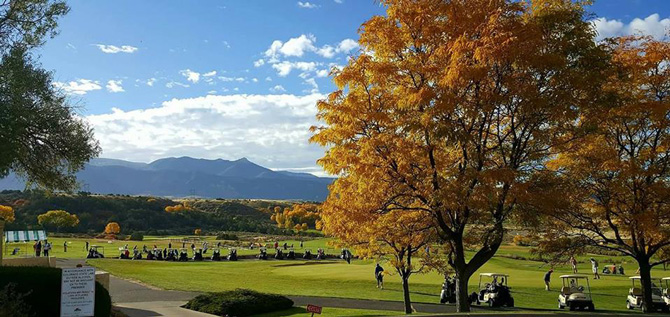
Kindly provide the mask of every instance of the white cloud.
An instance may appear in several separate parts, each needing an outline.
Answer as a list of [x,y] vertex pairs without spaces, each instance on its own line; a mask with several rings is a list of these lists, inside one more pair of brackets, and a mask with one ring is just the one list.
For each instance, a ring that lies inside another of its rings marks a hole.
[[226,82],[242,82],[246,81],[246,78],[244,77],[232,77],[220,76],[218,77],[221,81]]
[[282,47],[278,50],[285,56],[289,56],[302,57],[306,51],[315,51],[314,41],[315,43],[317,38],[310,34],[306,35],[303,34],[296,38],[292,38],[282,45]]
[[85,117],[90,123],[103,149],[103,157],[117,158],[144,162],[166,157],[188,156],[212,159],[235,159],[246,157],[257,163],[270,168],[288,168],[307,171],[320,171],[314,162],[323,155],[324,150],[317,145],[309,143],[309,127],[318,124],[315,118],[317,101],[326,97],[320,94],[312,94],[303,96],[287,95],[236,95],[211,95],[195,98],[169,100],[156,107],[130,111],[115,109],[110,113]]
[[202,74],[203,77],[211,77],[216,75],[218,73],[215,71],[212,71]]
[[257,67],[263,66],[266,62],[272,64],[280,62],[280,57],[301,57],[307,52],[312,52],[325,58],[332,58],[339,54],[347,54],[360,46],[354,39],[345,39],[335,45],[324,45],[320,48],[316,46],[316,37],[311,34],[303,34],[297,37],[291,38],[285,42],[278,40],[273,41],[268,49],[264,53],[266,60],[262,59],[254,61],[254,66]]
[[258,81],[258,79],[256,78],[252,78],[252,81],[255,83],[259,82]]
[[81,95],[85,95],[87,92],[102,89],[99,82],[91,80],[85,79],[76,79],[78,80],[67,82],[68,83],[60,82],[54,82],[53,85],[58,89],[60,89],[69,94]]
[[125,91],[121,85],[122,85],[122,80],[109,80],[107,83],[106,87],[108,92],[116,93],[123,92]]
[[341,53],[348,53],[355,49],[359,47],[359,46],[358,42],[352,39],[345,39],[339,43],[338,48],[337,46],[337,51]]
[[334,0],[335,3],[342,4],[343,2],[343,0]]
[[666,38],[670,29],[670,18],[661,19],[659,14],[653,14],[643,19],[639,18],[633,19],[630,23],[626,24],[619,20],[609,20],[605,18],[599,18],[592,21],[598,33],[598,41],[605,38],[628,35],[647,35],[659,40]]
[[298,1],[297,3],[299,7],[304,8],[312,9],[314,8],[318,8],[319,6],[313,3],[307,2],[308,1],[304,2]]
[[189,69],[185,69],[187,70],[181,70],[180,73],[183,76],[189,81],[193,83],[197,83],[200,79],[200,73],[193,71]]
[[307,90],[307,92],[312,93],[318,93],[319,91],[319,87],[314,78],[309,78],[305,80],[305,84],[311,86],[311,90]]
[[259,60],[254,61],[253,65],[255,66],[253,67],[259,67],[264,65],[265,63],[266,62],[262,59],[257,59]]
[[300,70],[304,72],[311,71],[315,70],[318,64],[314,62],[295,62],[283,61],[272,65],[273,69],[277,70],[279,76],[284,77],[290,74],[290,72],[294,69]]
[[146,83],[149,86],[153,86],[154,84],[157,80],[156,78],[151,78],[147,80]]
[[329,74],[329,70],[325,69],[320,69],[322,70],[317,70],[316,72],[316,76],[319,77],[327,77]]
[[229,43],[230,42],[224,41],[222,41],[222,43],[225,47],[229,49],[230,47],[231,49],[231,47]]
[[269,89],[272,92],[276,93],[280,92],[284,92],[286,91],[284,87],[281,85],[277,85]]
[[112,45],[99,44],[95,44],[102,52],[111,54],[122,53],[132,53],[137,52],[138,48],[133,46],[127,45],[118,46]]
[[186,88],[190,87],[190,85],[178,82],[172,81],[169,82],[165,84],[167,85],[164,85],[168,88],[172,88],[177,86]]

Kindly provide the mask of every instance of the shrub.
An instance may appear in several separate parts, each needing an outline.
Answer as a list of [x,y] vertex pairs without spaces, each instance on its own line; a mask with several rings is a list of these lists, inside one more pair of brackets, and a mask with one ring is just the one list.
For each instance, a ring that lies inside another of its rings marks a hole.
[[29,292],[24,294],[16,291],[16,283],[8,283],[0,292],[0,316],[6,316],[27,317],[34,316],[30,310],[30,306],[26,302],[24,298],[31,293]]
[[[3,267],[0,270],[0,288],[5,288],[10,284],[16,285],[12,288],[12,294],[22,294],[22,300],[29,308],[31,312],[27,315],[44,316],[58,316],[60,311],[61,270],[57,268],[37,267]],[[95,316],[102,316],[106,317],[110,316],[111,306],[111,299],[107,290],[100,284],[96,282],[95,289]]]
[[237,235],[229,233],[219,233],[216,238],[218,240],[239,240],[239,238]]
[[233,291],[210,293],[197,296],[188,302],[184,307],[190,309],[219,316],[224,316],[228,315],[242,317],[289,309],[293,306],[293,301],[284,296],[271,294],[266,294],[244,289],[238,289]]
[[130,238],[129,239],[133,241],[143,241],[144,235],[142,232],[133,232],[130,236]]

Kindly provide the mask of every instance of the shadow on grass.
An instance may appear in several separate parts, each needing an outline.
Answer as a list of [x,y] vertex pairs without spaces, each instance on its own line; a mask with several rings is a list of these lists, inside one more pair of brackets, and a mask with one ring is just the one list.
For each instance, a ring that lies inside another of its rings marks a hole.
[[339,263],[336,261],[323,261],[315,262],[317,261],[313,262],[305,262],[293,263],[281,264],[271,265],[271,267],[285,267],[304,266],[314,265],[325,264],[330,264]]

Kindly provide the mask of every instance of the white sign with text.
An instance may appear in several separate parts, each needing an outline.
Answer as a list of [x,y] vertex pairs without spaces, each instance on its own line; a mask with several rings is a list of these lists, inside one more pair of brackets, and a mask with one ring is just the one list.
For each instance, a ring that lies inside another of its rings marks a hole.
[[62,269],[61,299],[60,314],[61,317],[71,317],[94,316],[95,294],[95,268],[91,267],[79,267],[77,268],[68,268]]

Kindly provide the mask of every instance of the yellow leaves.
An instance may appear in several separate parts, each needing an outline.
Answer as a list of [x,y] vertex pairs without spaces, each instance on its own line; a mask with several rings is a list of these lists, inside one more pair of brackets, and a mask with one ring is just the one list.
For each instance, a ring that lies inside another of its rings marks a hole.
[[9,206],[0,205],[0,219],[4,220],[6,222],[11,222],[15,221],[15,216],[13,208]]
[[111,222],[107,224],[104,231],[105,234],[114,235],[120,233],[121,229],[119,224],[116,222]]
[[165,212],[171,213],[176,212],[189,211],[193,210],[192,208],[188,206],[186,202],[172,206],[166,206],[165,208]]
[[199,228],[198,228],[194,230],[194,235],[198,236],[202,235],[202,230]]
[[73,227],[79,225],[79,220],[77,215],[68,213],[67,211],[61,210],[50,210],[43,214],[37,216],[38,222],[41,225],[48,225],[53,226],[58,228],[65,227]]
[[[298,204],[294,204],[291,208],[286,208],[282,211],[280,207],[278,206],[274,208],[274,212],[269,219],[276,222],[279,228],[284,228],[298,230],[307,230],[310,224],[316,225],[321,219],[319,208],[320,205],[308,203],[302,203]],[[321,230],[318,227],[317,230]]]

